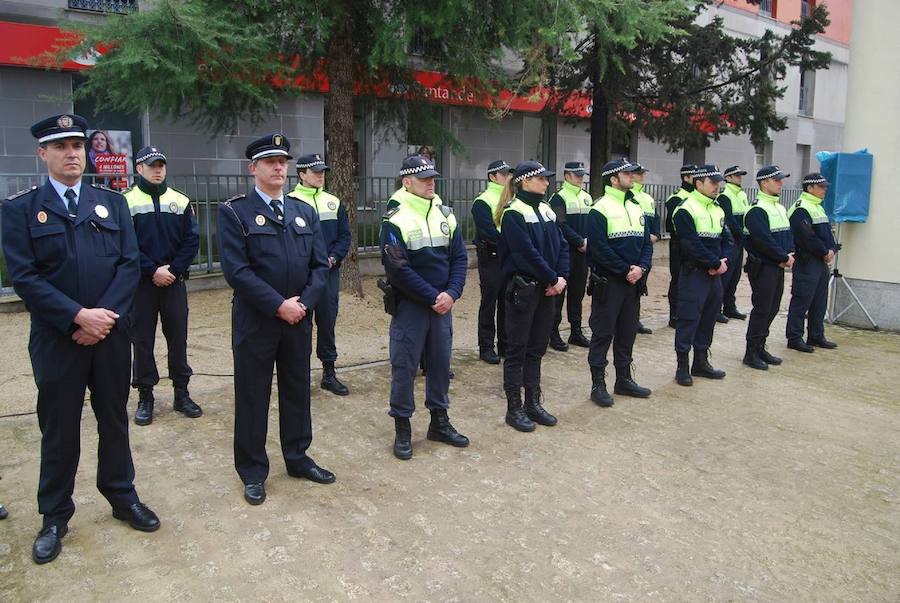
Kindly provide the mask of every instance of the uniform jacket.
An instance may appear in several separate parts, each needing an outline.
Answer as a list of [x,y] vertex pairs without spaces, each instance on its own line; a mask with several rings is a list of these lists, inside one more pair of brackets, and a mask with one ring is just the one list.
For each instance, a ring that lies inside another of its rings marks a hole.
[[544,285],[555,285],[559,277],[568,278],[569,270],[569,248],[556,222],[556,217],[550,206],[541,201],[541,195],[520,191],[511,205],[504,210],[501,220],[499,254],[503,272],[507,275],[520,274],[531,278]]
[[646,272],[650,270],[652,258],[652,244],[649,237],[650,229],[643,211],[630,190],[626,192],[607,186],[604,195],[594,203],[587,220],[588,253],[591,266],[596,273],[608,276],[626,276],[632,265],[640,266]]
[[476,232],[474,241],[476,245],[492,252],[496,251],[499,233],[494,221],[494,213],[499,202],[500,196],[504,187],[494,182],[489,182],[486,189],[476,198],[471,207],[471,212]]
[[721,258],[729,258],[733,251],[733,244],[725,222],[725,211],[713,200],[694,189],[684,202],[677,207],[673,217],[673,221],[680,246],[682,259],[685,264],[692,263],[706,270],[719,268]]
[[794,242],[786,212],[777,197],[759,191],[756,203],[750,207],[745,216],[745,228],[747,232],[744,238],[744,245],[752,261],[778,265],[788,261],[788,253],[794,252]]
[[351,241],[351,235],[347,212],[343,205],[338,198],[320,188],[311,188],[298,184],[289,195],[303,201],[315,209],[318,215],[323,238],[326,247],[327,257],[334,257],[338,266],[349,252]]
[[829,250],[837,251],[837,247],[828,217],[821,205],[822,201],[809,193],[804,192],[789,212],[789,219],[796,246],[800,256],[809,256],[821,259],[825,257]]
[[572,248],[578,249],[582,246],[586,237],[586,218],[593,204],[593,200],[588,192],[564,180],[560,190],[551,197],[549,204],[556,216],[557,222],[564,237],[570,248],[570,253]]

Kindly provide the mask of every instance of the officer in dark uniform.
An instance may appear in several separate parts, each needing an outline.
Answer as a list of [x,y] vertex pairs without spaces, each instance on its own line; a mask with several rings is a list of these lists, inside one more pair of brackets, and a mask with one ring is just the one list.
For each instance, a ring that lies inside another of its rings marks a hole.
[[[505,188],[495,215],[495,221],[500,229],[499,252],[504,274],[508,282],[506,297],[506,328],[508,336],[507,355],[504,362],[503,385],[507,400],[506,423],[518,431],[528,432],[535,430],[535,423],[547,426],[554,426],[558,420],[543,408],[541,401],[541,361],[550,340],[556,298],[565,290],[569,269],[568,246],[557,222],[557,217],[548,204],[543,202],[552,172],[538,162],[526,161],[516,165],[512,179]],[[525,396],[524,408],[521,395],[524,386]]]
[[680,169],[681,184],[679,189],[665,201],[665,222],[667,231],[670,235],[669,248],[669,265],[671,277],[667,295],[669,303],[669,319],[668,326],[676,329],[677,321],[678,280],[680,275],[681,253],[680,245],[672,222],[672,218],[675,210],[688,196],[693,189],[692,180],[692,173],[698,167],[693,164],[685,164]]
[[[632,191],[634,198],[640,205],[643,213],[645,222],[649,230],[651,243],[655,245],[661,237],[660,226],[660,221],[656,211],[656,203],[653,197],[645,190],[644,181],[644,176],[648,169],[640,163],[636,163],[638,170],[632,172],[633,183],[632,187]],[[652,330],[642,324],[640,317],[640,299],[639,301],[637,334],[652,334]],[[642,288],[642,297],[648,294],[646,287],[649,275],[649,271],[643,276],[644,282]]]
[[[504,160],[498,160],[489,164],[487,171],[488,182],[487,187],[474,201],[471,208],[471,213],[475,227],[475,240],[481,297],[478,316],[478,341],[480,358],[490,364],[500,364],[500,356],[505,355],[506,335],[505,336],[503,291],[504,279],[497,251],[499,233],[494,222],[494,216],[504,187],[511,178],[511,167]],[[494,347],[495,332],[497,340],[497,351]]]
[[312,207],[294,198],[284,196],[283,187],[287,177],[290,143],[283,133],[272,133],[251,142],[246,151],[255,185],[252,191],[220,205],[217,217],[221,264],[225,278],[234,291],[232,314],[232,340],[234,363],[235,406],[234,441],[235,467],[244,485],[244,498],[252,505],[262,504],[266,496],[264,484],[269,472],[269,463],[265,448],[273,368],[277,367],[280,434],[281,446],[288,474],[325,484],[335,482],[334,474],[318,466],[306,453],[312,439],[310,407],[310,365],[312,328],[309,313],[316,305],[325,287],[329,266],[318,217]]
[[399,173],[403,187],[391,197],[397,203],[384,215],[380,239],[383,263],[390,285],[397,296],[390,327],[390,357],[392,372],[389,415],[394,417],[396,435],[393,450],[395,457],[405,460],[412,457],[410,418],[415,411],[414,382],[420,358],[424,356],[427,367],[425,404],[432,414],[426,438],[460,447],[467,447],[470,441],[453,427],[447,414],[452,333],[452,307],[462,294],[467,270],[467,254],[455,217],[448,206],[434,204],[434,178],[439,175],[430,160],[416,154],[405,159]]
[[[787,347],[804,352],[813,352],[815,347],[834,349],[838,345],[826,339],[824,329],[824,318],[827,306],[828,286],[830,275],[829,265],[833,260],[838,248],[833,236],[828,216],[822,206],[829,184],[819,172],[805,175],[802,181],[803,191],[798,200],[787,212],[797,249],[797,257],[792,269],[792,288],[786,328]],[[806,342],[803,341],[804,322],[808,322]]]
[[601,173],[605,194],[593,204],[587,219],[587,235],[592,284],[592,301],[590,321],[592,335],[588,361],[592,378],[591,399],[601,407],[611,407],[614,402],[607,389],[605,378],[608,350],[612,343],[616,376],[614,393],[631,397],[648,398],[652,390],[640,386],[633,380],[631,367],[633,346],[638,328],[639,302],[644,275],[650,270],[652,258],[652,244],[650,240],[650,226],[645,218],[643,210],[632,194],[633,174],[641,168],[625,159],[615,159],[604,164]]
[[[722,304],[722,276],[727,272],[729,259],[732,255],[732,243],[726,223],[726,214],[716,201],[723,178],[715,165],[698,165],[692,176],[693,189],[686,200],[676,208],[672,219],[681,249],[681,273],[679,279],[678,323],[675,338],[675,349],[677,356],[676,382],[687,387],[693,384],[692,376],[719,379],[725,378],[725,372],[712,367],[708,359],[716,320]],[[693,364],[688,363],[691,347],[694,351]]]
[[43,119],[30,128],[39,144],[37,154],[48,167],[49,182],[6,200],[2,209],[2,240],[7,266],[15,290],[32,314],[29,351],[38,392],[37,413],[42,436],[38,503],[43,525],[35,540],[32,552],[35,563],[47,563],[57,557],[75,507],[72,497],[80,450],[80,429],[85,390],[89,388],[99,436],[97,487],[113,507],[113,516],[142,531],[155,531],[161,525],[155,514],[140,502],[134,487],[134,471],[128,436],[127,405],[131,354],[127,322],[139,276],[139,255],[133,227],[125,199],[119,193],[81,183],[86,161],[85,144],[87,123],[81,116],[66,114]]
[[[717,200],[718,205],[724,210],[726,223],[734,243],[731,257],[729,257],[728,270],[722,277],[723,287],[723,307],[721,313],[724,317],[744,320],[748,317],[737,309],[735,296],[742,269],[744,257],[743,247],[744,225],[744,217],[750,206],[747,196],[742,187],[742,176],[748,174],[738,166],[732,166],[724,170],[725,186]],[[718,318],[718,322],[727,322]]]
[[153,419],[154,400],[153,387],[160,381],[154,354],[154,347],[158,316],[167,342],[169,376],[174,386],[174,410],[192,418],[202,416],[202,409],[189,397],[188,384],[192,371],[187,358],[188,312],[186,285],[190,267],[199,249],[199,231],[189,197],[168,185],[166,179],[166,157],[158,148],[147,146],[138,152],[135,162],[138,174],[134,187],[124,192],[134,224],[140,252],[141,277],[135,298],[132,334],[134,353],[132,385],[140,394],[134,420],[137,425],[149,425]]
[[298,158],[296,168],[300,181],[289,195],[307,203],[317,212],[326,248],[329,270],[325,289],[313,313],[317,329],[317,355],[324,369],[320,387],[339,396],[349,395],[349,389],[336,377],[335,366],[337,355],[335,336],[335,328],[339,305],[340,277],[340,266],[350,249],[351,237],[347,212],[340,200],[335,196],[323,190],[326,171],[330,169],[317,153]]
[[745,214],[745,232],[744,243],[749,257],[746,267],[752,291],[752,307],[746,336],[747,347],[743,363],[755,369],[766,370],[769,365],[779,365],[783,361],[767,351],[765,345],[770,326],[779,310],[784,288],[784,270],[794,265],[794,243],[787,212],[780,202],[779,196],[783,187],[783,179],[789,177],[776,165],[762,167],[755,175],[759,189],[756,201]]
[[554,325],[550,338],[550,347],[558,351],[566,351],[568,347],[559,334],[563,305],[566,305],[570,328],[568,343],[580,347],[589,347],[590,343],[582,332],[582,306],[587,279],[585,220],[593,202],[589,193],[582,188],[585,176],[589,175],[581,161],[564,163],[564,180],[560,189],[551,197],[549,204],[557,218],[557,222],[568,245],[570,264],[566,289],[559,295],[555,297],[555,312]]

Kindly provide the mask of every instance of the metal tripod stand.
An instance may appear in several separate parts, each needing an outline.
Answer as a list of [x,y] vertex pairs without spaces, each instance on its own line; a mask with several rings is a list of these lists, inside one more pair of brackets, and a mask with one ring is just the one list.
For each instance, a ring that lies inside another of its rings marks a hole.
[[[840,252],[835,256],[835,265],[832,271],[828,286],[829,290],[829,301],[826,319],[829,323],[833,324],[855,305],[859,306],[874,330],[880,329],[877,324],[860,300],[850,284],[839,271],[837,258]],[[841,310],[837,312],[837,290],[840,283],[851,297],[853,301],[849,303]],[[841,223],[837,224],[837,237],[838,247],[840,250],[841,230]]]

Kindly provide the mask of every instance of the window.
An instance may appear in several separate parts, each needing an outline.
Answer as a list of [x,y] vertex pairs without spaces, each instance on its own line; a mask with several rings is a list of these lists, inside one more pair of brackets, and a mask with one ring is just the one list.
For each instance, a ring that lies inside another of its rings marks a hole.
[[137,11],[137,0],[68,0],[68,7],[72,9],[84,10],[88,11],[126,14]]
[[801,0],[800,5],[800,18],[808,18],[812,12],[816,5],[815,0]]
[[798,114],[805,116],[812,116],[813,114],[815,79],[815,71],[801,70],[800,75],[800,86],[799,93]]
[[764,16],[775,18],[776,0],[760,0],[759,5],[760,6],[759,13]]
[[811,145],[796,145],[797,159],[801,174],[806,174],[810,172],[811,149]]
[[753,172],[754,174],[763,167],[771,164],[772,152],[772,142],[768,142],[763,144],[754,146],[754,168]]

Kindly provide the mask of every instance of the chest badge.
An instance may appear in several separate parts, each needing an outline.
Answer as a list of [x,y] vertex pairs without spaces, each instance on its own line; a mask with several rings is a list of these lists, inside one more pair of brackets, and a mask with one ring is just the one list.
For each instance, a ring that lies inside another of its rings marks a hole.
[[259,226],[261,226],[265,225],[266,221],[265,217],[263,215],[259,214],[258,214],[255,219],[255,223]]
[[337,206],[335,202],[333,201],[329,201],[327,204],[328,209],[332,211],[336,210]]
[[446,222],[442,222],[440,227],[443,234],[449,236],[450,232],[450,228],[448,223]]
[[178,204],[174,201],[169,204],[169,209],[171,213],[178,213]]
[[48,219],[48,214],[44,211],[39,211],[36,216],[37,221],[41,224],[42,224],[46,223]]
[[295,222],[300,228],[306,227],[306,222],[303,218],[299,217],[295,217]]
[[109,212],[107,208],[103,205],[96,205],[94,209],[96,215],[102,219],[109,217]]
[[645,218],[643,214],[642,214],[639,219],[639,224],[642,226],[646,225],[645,224]]

